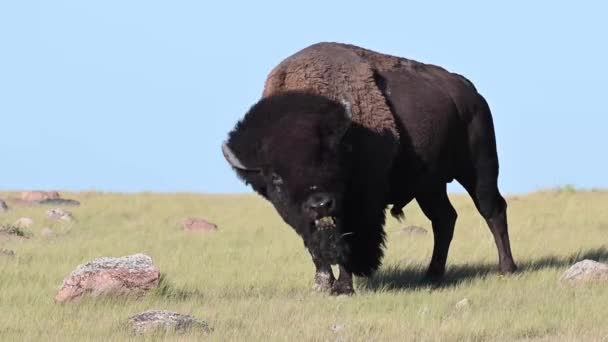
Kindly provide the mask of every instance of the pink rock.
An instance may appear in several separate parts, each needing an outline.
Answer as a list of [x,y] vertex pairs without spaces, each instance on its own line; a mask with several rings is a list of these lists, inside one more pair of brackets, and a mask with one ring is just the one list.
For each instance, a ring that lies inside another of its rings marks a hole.
[[143,254],[137,254],[118,258],[110,257],[103,257],[79,266],[64,280],[61,288],[55,298],[56,302],[61,303],[74,300],[86,295],[94,297],[103,295],[118,296],[131,296],[140,297],[158,286],[160,278],[160,270],[153,265],[151,257]]
[[186,231],[201,231],[205,232],[210,231],[215,231],[218,229],[217,225],[209,222],[203,219],[187,218],[182,221],[182,228]]
[[27,191],[21,193],[21,200],[28,202],[39,202],[44,200],[53,199],[57,199],[61,197],[57,191]]

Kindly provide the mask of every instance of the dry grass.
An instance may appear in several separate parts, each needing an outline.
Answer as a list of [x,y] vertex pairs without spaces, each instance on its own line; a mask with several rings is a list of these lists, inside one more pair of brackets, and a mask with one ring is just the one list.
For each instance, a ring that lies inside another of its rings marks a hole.
[[[16,251],[15,257],[0,257],[0,341],[97,341],[148,340],[193,341],[203,339],[222,341],[541,341],[608,341],[608,285],[599,285],[571,288],[558,285],[557,279],[573,262],[586,258],[608,262],[608,192],[580,192],[568,189],[508,198],[513,251],[522,272],[504,278],[495,273],[496,252],[491,235],[465,195],[451,196],[459,217],[449,260],[448,278],[440,288],[425,287],[418,282],[431,254],[432,234],[414,235],[399,233],[400,224],[392,219],[387,224],[388,246],[384,266],[374,278],[356,280],[357,295],[350,298],[336,298],[311,292],[313,266],[299,238],[279,218],[269,204],[254,195],[138,194],[76,193],[63,195],[83,202],[80,207],[70,208],[77,221],[73,223],[53,221],[45,216],[46,207],[17,208],[0,215],[0,224],[9,224],[24,216],[34,219],[32,238],[0,240],[0,247]],[[121,256],[139,252],[150,254],[163,273],[163,282],[158,290],[141,300],[111,299],[84,300],[78,303],[58,305],[52,301],[63,278],[78,264],[100,256]],[[191,314],[209,322],[215,331],[208,336],[191,333],[183,335],[161,335],[134,338],[122,325],[130,315],[149,309],[168,309]],[[178,227],[180,220],[190,216],[202,217],[218,224],[219,232],[206,234],[184,233]],[[414,203],[406,209],[407,225],[430,226]],[[40,230],[49,226],[58,233],[52,238],[41,237]],[[454,304],[464,298],[470,299],[469,308],[457,309]]]

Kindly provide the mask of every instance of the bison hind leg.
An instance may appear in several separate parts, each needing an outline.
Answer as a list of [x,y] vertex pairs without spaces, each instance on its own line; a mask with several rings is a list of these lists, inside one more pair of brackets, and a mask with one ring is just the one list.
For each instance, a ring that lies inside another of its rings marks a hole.
[[516,271],[517,267],[513,259],[508,231],[507,216],[507,204],[498,189],[496,177],[479,177],[478,179],[470,180],[466,179],[461,182],[472,198],[479,212],[484,218],[494,238],[498,253],[499,261],[499,271],[504,274],[512,273]]

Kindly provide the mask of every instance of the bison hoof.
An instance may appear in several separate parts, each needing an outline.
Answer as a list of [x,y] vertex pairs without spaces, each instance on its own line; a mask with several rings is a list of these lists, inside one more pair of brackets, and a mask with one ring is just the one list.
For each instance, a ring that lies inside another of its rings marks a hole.
[[443,266],[438,267],[431,264],[427,270],[427,271],[423,279],[422,278],[422,283],[427,284],[436,285],[440,283],[444,280],[445,271],[445,267]]
[[350,284],[346,284],[337,282],[336,281],[331,288],[330,295],[335,296],[345,295],[349,296],[354,294],[355,292],[352,285]]
[[422,284],[436,285],[441,284],[444,279],[444,275],[442,274],[428,273],[422,278]]
[[315,280],[312,289],[317,292],[325,292],[330,291],[335,280],[333,276],[333,274],[321,272],[318,272],[315,276]]
[[317,282],[315,281],[314,285],[313,283],[312,289],[316,292],[326,292],[331,290],[332,286],[332,284],[327,282]]
[[499,272],[504,275],[515,273],[517,270],[517,266],[512,262],[506,262],[506,263],[499,265]]

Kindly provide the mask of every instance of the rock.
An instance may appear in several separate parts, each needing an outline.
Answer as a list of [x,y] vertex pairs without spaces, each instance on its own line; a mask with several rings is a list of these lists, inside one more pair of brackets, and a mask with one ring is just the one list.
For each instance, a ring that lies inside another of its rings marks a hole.
[[11,237],[28,238],[31,236],[31,233],[28,231],[22,226],[14,224],[13,225],[7,224],[3,225],[0,225],[0,241],[10,239]]
[[182,226],[183,230],[188,231],[199,231],[204,232],[215,231],[219,228],[217,227],[218,226],[203,219],[187,218],[182,221]]
[[7,203],[2,200],[0,200],[0,213],[2,213],[8,211],[9,207],[8,209]]
[[562,283],[567,283],[573,285],[591,282],[604,282],[608,283],[608,265],[587,259],[576,263],[572,266],[559,278]]
[[55,234],[55,232],[51,229],[47,227],[41,230],[41,236],[45,238],[50,238],[54,236]]
[[24,217],[20,218],[14,223],[14,225],[19,227],[26,228],[32,225],[33,225],[34,221],[30,218]]
[[79,266],[64,280],[61,288],[55,297],[55,301],[59,303],[70,301],[86,295],[94,297],[103,295],[118,296],[131,296],[140,297],[158,286],[160,277],[160,270],[153,265],[151,257],[143,254],[136,254],[123,257],[103,257]]
[[407,226],[409,227],[405,227],[400,230],[401,233],[415,235],[422,235],[427,234],[427,230],[424,228],[417,226]]
[[21,198],[23,201],[30,202],[38,202],[49,199],[57,199],[61,197],[57,191],[27,191],[21,193]]
[[49,217],[62,220],[69,222],[73,221],[73,215],[68,211],[58,208],[54,208],[56,209],[51,209],[46,212]]
[[461,310],[469,307],[470,306],[470,302],[466,297],[455,304],[455,308]]
[[196,318],[190,315],[180,314],[175,312],[160,310],[150,310],[130,317],[128,321],[133,331],[137,334],[142,334],[159,330],[167,332],[171,331],[180,332],[184,332],[193,329],[199,329],[206,333],[210,333],[211,330],[206,322],[197,320]]
[[344,331],[345,327],[343,324],[335,324],[331,326],[330,329],[333,333],[339,333],[343,331]]
[[79,206],[81,202],[72,199],[54,198],[50,198],[52,199],[47,199],[39,201],[38,203],[42,205],[60,205],[75,206]]
[[15,252],[13,250],[2,248],[0,248],[0,256],[10,257],[14,257],[15,256]]

